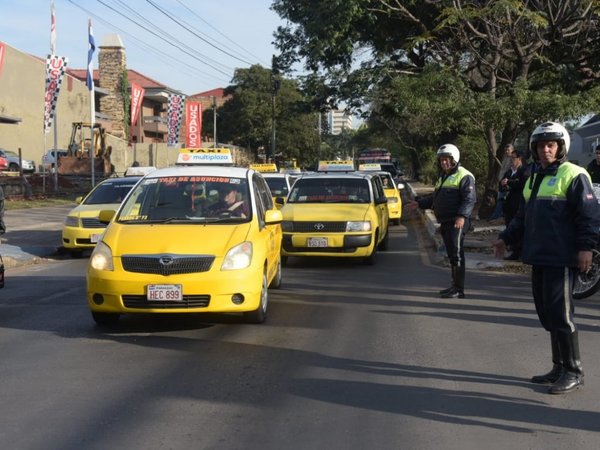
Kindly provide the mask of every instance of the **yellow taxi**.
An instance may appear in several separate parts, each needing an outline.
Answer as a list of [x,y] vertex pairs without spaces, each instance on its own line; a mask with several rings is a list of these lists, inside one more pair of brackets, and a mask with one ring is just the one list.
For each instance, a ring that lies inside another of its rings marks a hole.
[[281,259],[281,212],[274,207],[268,186],[261,174],[251,169],[232,166],[232,155],[228,149],[182,149],[176,166],[157,170],[145,176],[130,193],[117,212],[102,211],[100,219],[111,223],[90,257],[87,273],[87,300],[94,320],[99,324],[115,323],[123,313],[239,313],[252,323],[261,323],[266,319],[268,304],[268,287],[279,288],[282,282]]
[[141,175],[115,178],[109,178],[96,185],[85,197],[78,197],[75,202],[79,204],[69,212],[65,220],[62,232],[62,246],[69,251],[73,257],[79,257],[84,250],[94,248],[105,230],[107,224],[100,222],[98,217],[101,210],[117,210],[122,201],[137,182],[141,179]]
[[387,250],[389,237],[388,230],[389,217],[387,207],[387,201],[381,179],[378,175],[354,171],[353,161],[347,161],[320,161],[318,172],[303,175],[295,181],[286,203],[281,210],[283,217],[282,227],[283,233],[282,254],[284,259],[290,256],[301,256],[306,257],[317,256],[361,258],[367,264],[375,264],[378,250]]
[[394,225],[399,225],[401,220],[402,212],[402,200],[399,187],[395,182],[390,172],[381,170],[381,164],[371,163],[369,164],[363,164],[359,165],[359,170],[365,172],[377,174],[382,180],[385,194],[388,200],[387,204],[390,221]]
[[[269,186],[274,202],[276,198],[280,197],[285,199],[289,193],[294,178],[289,172],[278,172],[276,164],[251,164],[250,168],[261,172],[266,181]],[[281,204],[276,203],[276,208],[281,208]]]

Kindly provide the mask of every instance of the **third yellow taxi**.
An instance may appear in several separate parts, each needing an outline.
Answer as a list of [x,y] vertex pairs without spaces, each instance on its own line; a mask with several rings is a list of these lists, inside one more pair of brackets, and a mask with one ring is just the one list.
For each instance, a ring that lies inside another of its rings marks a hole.
[[387,200],[381,179],[378,175],[355,171],[352,160],[344,161],[320,161],[318,172],[303,175],[295,181],[286,203],[281,210],[283,217],[282,227],[283,232],[282,255],[286,258],[290,256],[327,256],[361,258],[366,264],[374,264],[378,250],[387,250],[389,237],[388,230],[389,217],[387,207]]
[[377,174],[381,179],[383,184],[385,194],[388,200],[387,204],[390,221],[393,225],[399,225],[401,220],[402,212],[402,200],[400,190],[391,173],[386,171],[381,170],[381,164],[373,163],[369,164],[363,164],[359,165],[359,170],[365,172]]
[[281,212],[275,208],[267,185],[261,174],[251,169],[230,166],[233,157],[228,149],[182,149],[178,159],[178,166],[154,171],[144,177],[130,193],[116,213],[107,210],[100,213],[100,220],[111,221],[90,259],[87,274],[87,291],[88,305],[95,321],[100,324],[113,323],[124,313],[197,313],[204,312],[237,313],[258,324],[266,319],[268,300],[268,287],[278,288],[282,282],[281,259]]
[[[274,202],[277,197],[286,199],[295,178],[289,172],[279,172],[276,164],[266,163],[261,164],[251,164],[250,168],[255,170],[261,173],[265,179],[270,189]],[[276,204],[277,208],[281,208],[282,204]]]

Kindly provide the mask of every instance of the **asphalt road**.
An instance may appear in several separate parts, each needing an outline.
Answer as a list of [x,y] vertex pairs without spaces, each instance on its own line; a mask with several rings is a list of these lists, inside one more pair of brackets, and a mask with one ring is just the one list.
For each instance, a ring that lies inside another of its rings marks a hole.
[[85,305],[85,259],[57,261],[8,269],[8,285],[0,294],[0,444],[4,448],[35,449],[104,449],[108,448],[179,449],[460,449],[553,448],[595,449],[600,435],[600,363],[595,356],[600,343],[600,302],[592,299],[576,307],[586,379],[585,389],[566,396],[549,396],[543,387],[528,383],[529,376],[549,369],[549,338],[538,324],[525,275],[470,270],[467,276],[467,299],[443,300],[435,294],[449,282],[449,269],[430,264],[427,255],[420,251],[418,230],[411,225],[394,227],[389,251],[382,253],[377,265],[369,266],[346,260],[289,259],[281,290],[272,290],[268,321],[260,326],[240,323],[237,317],[173,316],[163,317],[125,316],[115,328],[96,328]]

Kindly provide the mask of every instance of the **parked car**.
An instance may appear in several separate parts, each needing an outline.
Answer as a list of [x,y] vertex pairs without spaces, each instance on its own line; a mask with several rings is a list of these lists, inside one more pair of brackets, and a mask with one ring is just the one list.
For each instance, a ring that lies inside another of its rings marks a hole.
[[53,149],[47,151],[42,158],[42,164],[45,169],[50,169],[55,167],[56,163],[56,155],[58,155],[58,159],[68,155],[68,151],[59,149]]
[[0,157],[0,171],[4,171],[8,170],[9,164],[9,163],[8,159],[4,157]]
[[[19,171],[20,165],[19,155],[16,152],[1,148],[0,149],[0,157],[6,158],[8,161],[8,171]],[[34,161],[21,158],[24,173],[35,173],[35,165]]]

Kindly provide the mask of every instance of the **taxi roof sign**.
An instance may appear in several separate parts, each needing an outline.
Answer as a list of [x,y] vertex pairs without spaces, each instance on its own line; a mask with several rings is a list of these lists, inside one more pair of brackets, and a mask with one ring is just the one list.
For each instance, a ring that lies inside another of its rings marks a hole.
[[157,168],[153,166],[131,166],[126,170],[125,175],[126,177],[131,176],[144,176],[153,171]]
[[318,172],[339,171],[355,171],[353,160],[333,160],[331,161],[319,161],[318,166]]
[[179,153],[176,163],[178,165],[233,165],[233,159],[230,148],[200,148],[196,149],[186,148],[182,148]]
[[364,171],[371,171],[375,170],[376,171],[381,171],[381,164],[377,163],[366,163],[364,164],[360,164],[359,166],[359,170]]
[[262,173],[276,173],[278,172],[276,164],[272,163],[264,163],[262,164],[251,164],[249,167],[252,169]]

